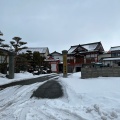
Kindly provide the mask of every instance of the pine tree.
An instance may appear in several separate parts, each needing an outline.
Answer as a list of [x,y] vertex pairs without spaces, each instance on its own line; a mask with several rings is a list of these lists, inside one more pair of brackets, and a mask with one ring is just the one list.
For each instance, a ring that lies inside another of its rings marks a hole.
[[27,67],[26,63],[27,64],[25,59],[22,58],[24,57],[22,57],[18,54],[20,50],[21,52],[22,49],[26,49],[28,47],[22,46],[28,43],[26,42],[21,41],[21,38],[19,37],[14,37],[12,42],[11,40],[10,43],[14,49],[15,53],[16,53],[15,60],[15,72],[20,72],[20,70],[24,68],[22,67],[26,65]]

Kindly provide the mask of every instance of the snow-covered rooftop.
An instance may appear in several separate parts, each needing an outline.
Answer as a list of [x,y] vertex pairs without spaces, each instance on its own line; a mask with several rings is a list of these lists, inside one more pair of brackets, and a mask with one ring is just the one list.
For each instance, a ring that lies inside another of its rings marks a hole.
[[[80,45],[81,46],[86,49],[86,50],[91,51],[95,50],[99,42],[95,42],[97,43],[84,44]],[[68,54],[72,53],[79,45],[75,45],[77,46],[70,46],[72,47],[68,50]]]
[[46,53],[46,52],[48,48],[46,47],[29,47],[29,48],[21,50],[19,53],[26,53],[29,49],[29,51],[34,52]]
[[93,50],[97,47],[98,43],[94,43],[96,44],[92,44],[82,45],[80,45],[89,51],[92,51]]
[[72,53],[77,47],[78,46],[73,46],[68,50],[68,54]]
[[112,47],[111,46],[110,51],[113,51],[120,50],[120,46],[115,46],[117,47]]
[[9,52],[10,50],[8,47],[4,48],[0,47],[0,50],[5,52]]
[[62,54],[56,51],[53,52],[49,54],[53,55],[51,54],[58,55],[62,55]]
[[104,58],[103,61],[111,61],[116,60],[120,60],[120,58]]

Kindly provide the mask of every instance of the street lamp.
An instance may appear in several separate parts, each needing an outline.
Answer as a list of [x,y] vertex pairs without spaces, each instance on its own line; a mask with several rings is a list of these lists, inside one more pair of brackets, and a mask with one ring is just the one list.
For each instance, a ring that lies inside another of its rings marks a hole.
[[3,34],[0,30],[0,36],[3,36]]

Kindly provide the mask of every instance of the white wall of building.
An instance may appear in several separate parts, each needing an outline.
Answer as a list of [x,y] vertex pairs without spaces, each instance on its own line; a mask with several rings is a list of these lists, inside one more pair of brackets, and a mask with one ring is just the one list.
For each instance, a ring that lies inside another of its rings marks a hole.
[[56,64],[51,64],[51,69],[53,72],[56,71]]
[[111,57],[111,54],[107,53],[103,54],[102,54],[98,56],[98,61],[102,58],[107,58]]
[[59,59],[61,63],[62,61],[63,63],[63,56],[59,54],[55,53],[53,54],[52,55],[54,59]]

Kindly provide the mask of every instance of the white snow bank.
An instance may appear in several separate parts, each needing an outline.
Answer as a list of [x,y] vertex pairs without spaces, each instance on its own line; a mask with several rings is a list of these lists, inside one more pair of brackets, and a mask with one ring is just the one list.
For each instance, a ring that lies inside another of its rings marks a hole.
[[[90,79],[81,79],[80,76],[80,72],[71,75],[66,78],[61,77],[57,80],[62,84],[64,92],[64,97],[57,99],[38,99],[34,98],[30,99],[30,95],[31,96],[33,91],[39,86],[45,82],[32,84],[31,85],[19,86],[10,87],[0,91],[0,119],[13,120],[66,120],[120,120],[120,77],[102,77]],[[21,78],[23,74],[19,74],[18,77],[16,75],[16,80],[19,76],[21,80]]]
[[120,120],[120,77],[103,77],[86,79],[82,79],[80,78],[80,74],[79,72],[69,76],[68,78],[61,78],[61,80],[65,85],[66,83],[67,95],[69,95],[69,101],[73,101],[71,102],[75,107],[76,103],[78,106],[81,106],[79,110],[80,111],[79,115],[83,116],[83,118],[85,118],[88,120],[109,120],[113,119],[116,120]]

